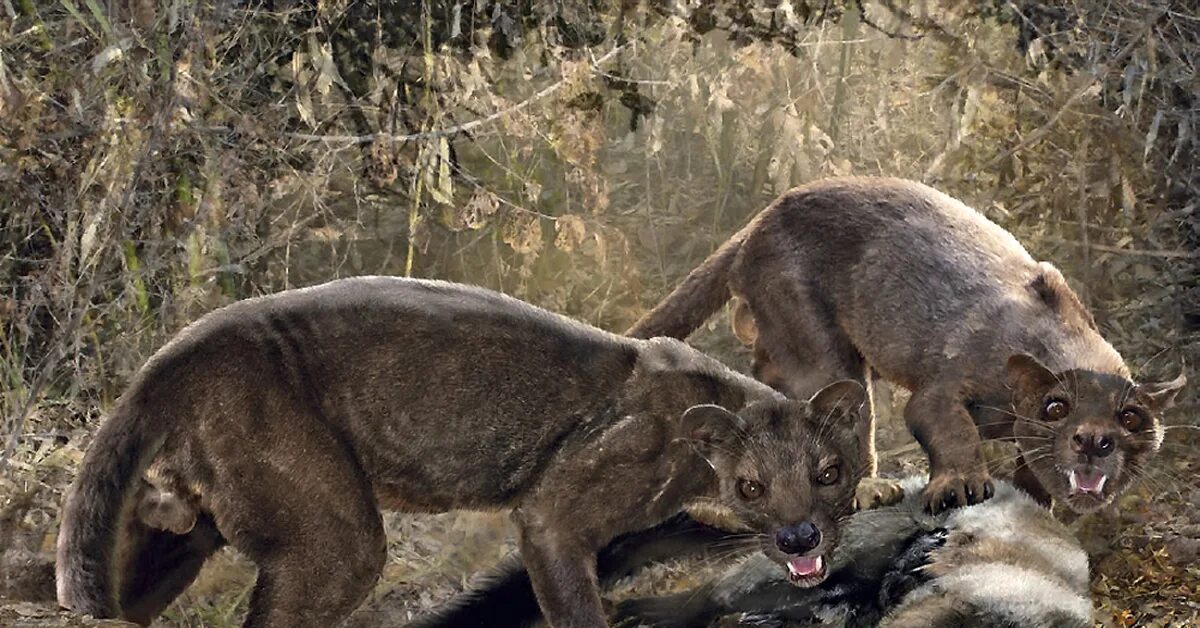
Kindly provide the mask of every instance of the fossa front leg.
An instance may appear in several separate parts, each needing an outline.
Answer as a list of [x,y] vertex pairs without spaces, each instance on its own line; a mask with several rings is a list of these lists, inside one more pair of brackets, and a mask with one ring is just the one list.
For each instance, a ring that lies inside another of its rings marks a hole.
[[978,503],[992,497],[994,488],[980,449],[980,435],[963,401],[961,381],[950,381],[927,386],[914,392],[905,409],[905,420],[910,430],[930,458],[930,480],[924,491],[925,511],[935,514],[950,508]]
[[904,499],[904,491],[899,481],[893,479],[877,477],[863,477],[856,488],[854,504],[855,511],[862,511],[896,504]]
[[549,626],[553,628],[603,628],[607,625],[595,569],[596,548],[586,547],[572,528],[555,525],[538,514],[519,511],[513,515],[519,526],[519,548],[540,606]]

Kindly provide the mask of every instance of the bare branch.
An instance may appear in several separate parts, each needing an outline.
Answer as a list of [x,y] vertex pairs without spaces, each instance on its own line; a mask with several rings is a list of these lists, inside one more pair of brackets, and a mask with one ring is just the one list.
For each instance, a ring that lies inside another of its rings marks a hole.
[[[397,135],[386,133],[372,133],[360,135],[328,135],[297,133],[287,133],[286,137],[307,141],[360,144],[370,143],[378,141],[393,142],[402,142],[433,139],[466,133],[495,121],[505,116],[525,108],[532,104],[549,96],[563,87],[566,83],[566,77],[539,91],[532,96],[506,109],[491,114],[482,118],[447,128],[402,135]],[[595,60],[593,65],[598,66],[606,62],[629,44],[621,44]]]

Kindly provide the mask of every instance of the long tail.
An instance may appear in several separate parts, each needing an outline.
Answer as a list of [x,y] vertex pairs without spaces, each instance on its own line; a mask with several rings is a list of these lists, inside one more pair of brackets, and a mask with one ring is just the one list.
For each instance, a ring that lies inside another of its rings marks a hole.
[[78,476],[66,499],[58,538],[56,567],[57,595],[59,604],[81,614],[90,614],[99,618],[121,617],[118,583],[118,545],[131,515],[138,482],[165,438],[169,422],[141,408],[136,391],[131,391],[119,403],[98,431],[86,454]]
[[727,241],[696,268],[663,300],[625,332],[626,336],[644,338],[663,336],[684,339],[700,326],[730,298],[731,294],[728,284],[729,272],[747,234],[754,225],[753,221],[748,226]]

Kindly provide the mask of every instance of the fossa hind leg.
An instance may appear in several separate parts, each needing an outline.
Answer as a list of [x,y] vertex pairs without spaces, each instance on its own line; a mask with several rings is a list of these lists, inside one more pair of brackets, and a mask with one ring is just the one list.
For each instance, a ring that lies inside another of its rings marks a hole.
[[893,505],[900,502],[904,496],[904,491],[899,481],[892,479],[878,477],[878,456],[875,443],[877,422],[874,374],[869,366],[865,366],[863,380],[867,393],[867,415],[863,438],[868,444],[868,472],[860,481],[856,488],[854,505],[856,511],[868,510],[879,507]]
[[[809,289],[785,278],[771,283],[760,277],[761,283],[751,299],[738,297],[731,318],[734,335],[747,346],[752,346],[754,358],[753,372],[759,379],[794,398],[806,399],[831,382],[842,379],[858,380],[870,393],[870,375],[864,359],[834,319],[828,307],[823,307]],[[872,474],[874,470],[874,418],[871,409],[869,422]]]
[[[250,600],[250,607],[244,626],[259,628],[306,627],[334,626],[347,617],[369,594],[381,573],[386,557],[386,540],[380,516],[372,500],[360,493],[351,499],[340,499],[330,495],[322,508],[314,505],[312,511],[297,513],[301,520],[262,536],[244,535],[233,542],[253,557],[259,568],[258,578]],[[358,493],[350,483],[344,481],[348,493]],[[331,478],[326,470],[319,475],[326,481]]]
[[[148,624],[168,607],[172,601],[192,583],[206,560],[226,543],[209,515],[202,514],[188,533],[180,535],[161,530],[145,529],[136,534],[126,551],[127,557],[122,568],[121,606],[124,616],[137,623]],[[136,521],[129,525],[140,526]]]
[[897,482],[877,477],[877,455],[875,447],[876,424],[870,371],[864,359],[830,314],[807,288],[788,281],[779,281],[760,291],[757,303],[740,300],[734,305],[732,320],[735,335],[745,344],[754,346],[753,372],[757,378],[795,398],[806,399],[830,382],[840,379],[858,380],[868,392],[868,407],[864,417],[862,439],[867,448],[868,469],[856,492],[855,508],[863,509],[895,503],[904,496]]
[[[235,451],[213,451],[214,459],[235,462],[216,468],[215,486],[225,487],[213,507],[216,524],[229,543],[256,563],[258,574],[244,626],[255,628],[313,628],[334,626],[347,617],[369,594],[377,580],[386,559],[386,539],[379,510],[368,482],[352,453],[317,419],[299,413],[283,428],[261,427],[258,433],[246,434]],[[271,451],[247,456],[245,442],[254,442]],[[219,439],[215,445],[227,445],[232,439]]]
[[754,371],[756,376],[763,375],[763,381],[795,398],[807,398],[831,382],[841,379],[854,379],[866,386],[868,382],[865,362],[851,341],[841,330],[828,312],[813,301],[806,288],[781,281],[759,289],[753,298],[739,298],[735,304],[732,319],[733,330],[740,342],[754,348]]

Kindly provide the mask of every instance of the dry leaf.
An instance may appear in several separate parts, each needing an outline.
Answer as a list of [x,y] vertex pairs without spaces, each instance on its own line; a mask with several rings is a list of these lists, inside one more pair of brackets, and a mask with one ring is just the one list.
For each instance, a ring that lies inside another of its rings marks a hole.
[[564,215],[556,218],[556,231],[555,246],[560,249],[567,252],[571,252],[583,242],[586,236],[586,229],[583,219],[575,215]]
[[536,255],[542,247],[542,228],[538,217],[521,212],[513,214],[505,224],[502,230],[502,240],[516,252],[523,255]]

